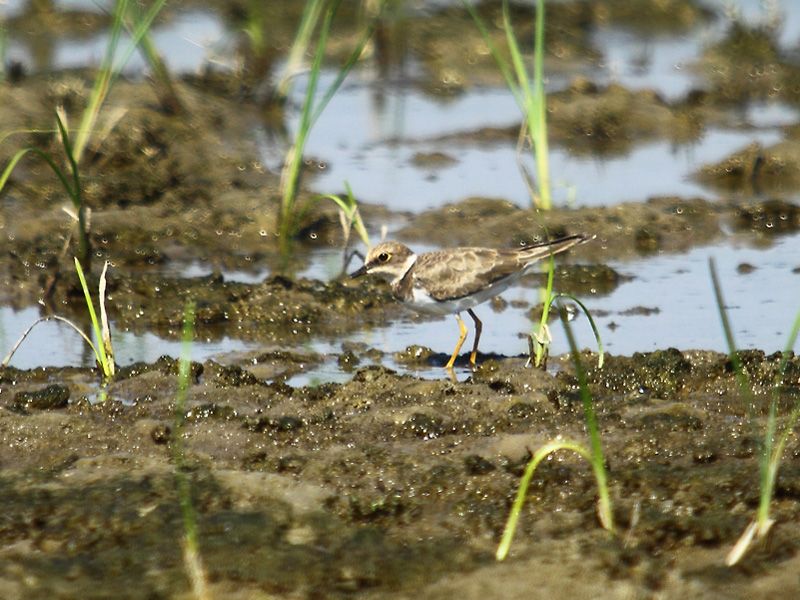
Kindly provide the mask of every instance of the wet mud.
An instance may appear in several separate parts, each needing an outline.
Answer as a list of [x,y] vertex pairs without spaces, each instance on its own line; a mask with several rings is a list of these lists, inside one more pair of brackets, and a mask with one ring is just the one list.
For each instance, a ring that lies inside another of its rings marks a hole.
[[[580,399],[571,362],[559,358],[556,373],[524,368],[522,359],[484,357],[481,368],[465,382],[425,381],[376,366],[357,369],[349,383],[293,388],[254,375],[247,366],[223,366],[212,361],[194,365],[182,438],[204,562],[217,597],[350,597],[405,597],[411,593],[443,598],[460,590],[474,598],[478,589],[506,590],[510,597],[522,597],[520,567],[551,573],[535,580],[544,593],[560,594],[568,578],[581,598],[599,584],[613,597],[626,597],[633,588],[640,597],[672,597],[701,590],[704,598],[741,597],[794,584],[799,538],[792,524],[800,516],[795,478],[796,441],[790,442],[773,506],[777,525],[768,542],[756,548],[743,566],[732,570],[721,567],[722,557],[750,519],[758,500],[757,454],[761,416],[751,422],[726,355],[669,350],[610,359],[602,369],[592,367],[597,355],[584,354],[602,433],[620,536],[612,537],[597,526],[595,488],[588,465],[569,454],[555,455],[535,476],[509,560],[496,564],[493,553],[529,453],[554,437],[585,440]],[[5,597],[103,597],[112,581],[129,598],[169,597],[187,592],[181,556],[182,525],[171,445],[175,440],[176,362],[168,359],[126,369],[107,387],[107,402],[91,404],[86,396],[96,389],[96,373],[78,369],[0,370],[0,397],[7,398],[1,420],[3,501],[1,587]],[[744,360],[756,383],[756,414],[764,416],[779,358],[752,352]],[[792,358],[781,388],[781,405],[790,405],[799,395],[800,362]]]
[[[319,249],[341,248],[343,237],[336,207],[300,192],[306,210],[290,257],[283,256],[276,235],[279,174],[262,161],[253,125],[281,117],[278,109],[261,106],[241,73],[207,71],[176,82],[186,114],[169,114],[148,81],[119,80],[104,111],[118,119],[105,137],[89,146],[81,174],[91,215],[92,286],[105,259],[111,262],[106,303],[116,329],[176,336],[189,299],[197,304],[197,337],[244,339],[264,347],[243,357],[193,364],[183,429],[176,422],[177,363],[174,357],[124,366],[102,390],[97,369],[0,367],[0,598],[189,598],[182,546],[184,527],[176,481],[179,470],[189,481],[202,559],[214,598],[523,598],[536,589],[541,597],[612,598],[762,598],[797,590],[800,446],[790,437],[773,502],[774,531],[734,569],[723,566],[725,555],[753,516],[758,500],[758,449],[780,356],[750,351],[743,360],[756,386],[754,411],[748,410],[727,356],[699,349],[607,357],[601,370],[594,354],[583,352],[601,429],[619,535],[601,530],[596,515],[597,492],[588,465],[567,452],[545,462],[534,479],[508,561],[497,564],[493,554],[530,453],[555,437],[586,440],[575,368],[568,357],[552,357],[546,371],[525,367],[526,357],[481,353],[477,371],[457,381],[393,372],[385,363],[438,368],[449,358],[420,343],[390,357],[374,344],[339,344],[331,357],[314,351],[312,343],[391,323],[404,313],[381,282],[299,277]],[[800,228],[800,212],[784,195],[800,180],[800,150],[795,132],[776,146],[737,149],[717,165],[698,165],[697,178],[721,191],[721,199],[659,197],[608,207],[535,211],[499,198],[474,197],[414,215],[364,203],[359,207],[372,232],[391,222],[394,236],[413,246],[516,245],[579,232],[597,237],[557,260],[556,286],[577,295],[610,293],[626,279],[607,263],[710,245],[733,236],[763,244]],[[735,103],[763,95],[797,102],[797,69],[765,33],[736,27],[696,65],[711,84],[678,100],[576,77],[550,101],[553,143],[577,153],[614,157],[655,139],[694,140],[709,126],[736,122]],[[46,164],[28,159],[15,170],[0,200],[0,302],[82,320],[83,300],[71,267],[74,224],[61,208],[69,202]],[[460,10],[441,8],[410,24],[396,22],[384,34],[403,38],[421,65],[410,85],[442,97],[501,82],[473,24]],[[78,70],[9,78],[0,88],[0,131],[52,127],[57,104],[76,114],[86,104],[92,73]],[[589,23],[642,23],[625,2],[555,3],[549,23],[548,69],[568,74],[596,59],[587,34]],[[680,33],[712,19],[707,9],[693,2],[656,2],[647,4],[647,28]],[[417,153],[413,162],[437,170],[458,163],[458,146],[517,139],[517,127],[449,133],[452,153]],[[345,384],[287,385],[292,376],[330,359],[350,378]],[[792,356],[779,387],[779,408],[786,412],[800,396],[800,361]],[[58,141],[48,133],[25,133],[0,146],[3,165],[19,147],[34,144],[58,155]],[[194,262],[212,266],[208,277],[186,277],[181,272]],[[485,19],[498,19],[498,3],[480,3]],[[308,160],[306,184],[324,164]],[[230,271],[249,273],[254,283],[229,277]],[[180,466],[175,459],[176,435],[184,447]],[[234,22],[242,6],[224,3]],[[292,11],[274,17],[295,24]],[[281,146],[280,130],[269,143]]]

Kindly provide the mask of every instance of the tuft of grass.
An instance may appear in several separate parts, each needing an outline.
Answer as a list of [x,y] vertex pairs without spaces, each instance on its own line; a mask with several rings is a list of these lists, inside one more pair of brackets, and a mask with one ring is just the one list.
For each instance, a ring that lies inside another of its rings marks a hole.
[[345,181],[346,195],[343,199],[340,195],[326,194],[319,196],[319,199],[328,199],[335,203],[339,209],[339,215],[343,233],[343,273],[346,271],[353,254],[348,252],[351,237],[353,228],[354,228],[363,244],[369,249],[371,246],[370,239],[359,210],[358,205],[351,188],[348,182]]
[[37,147],[28,147],[18,150],[12,157],[0,176],[0,193],[4,189],[10,176],[17,165],[26,155],[32,154],[42,159],[54,172],[71,201],[78,224],[78,257],[83,264],[89,265],[91,256],[88,227],[87,210],[83,200],[80,173],[75,153],[65,124],[63,111],[57,110],[55,114],[59,135],[70,170],[69,175],[58,164],[52,155]]
[[[777,404],[786,368],[800,333],[800,311],[798,311],[783,351],[773,383],[764,436],[760,445],[759,468],[759,505],[755,516],[726,557],[726,565],[731,566],[739,562],[755,540],[765,538],[775,521],[770,517],[770,508],[780,463],[789,437],[792,433],[800,415],[800,400],[797,401],[782,426],[778,425]],[[746,403],[747,413],[752,423],[755,423],[753,390],[750,379],[741,362],[726,309],[722,289],[713,259],[709,259],[709,268],[713,288],[723,330],[737,381]]]
[[334,81],[317,102],[316,94],[328,37],[333,19],[342,0],[334,0],[329,4],[320,27],[316,49],[309,77],[308,85],[301,111],[300,120],[294,142],[287,153],[280,178],[281,200],[278,227],[278,231],[282,254],[286,257],[289,253],[291,241],[301,221],[310,206],[298,207],[297,200],[303,155],[311,129],[359,59],[374,31],[378,16],[364,30],[354,49],[340,69]]
[[539,324],[536,333],[530,336],[534,349],[532,353],[532,358],[535,366],[544,368],[549,351],[549,345],[551,341],[548,325],[549,317],[554,298],[553,289],[555,266],[554,256],[550,255],[548,265],[544,267],[547,277],[546,285],[541,291],[540,295],[543,303],[543,309]]
[[[156,16],[165,4],[167,0],[156,0],[143,15],[132,10],[130,0],[117,0],[107,48],[86,107],[83,112],[74,140],[70,137],[65,111],[60,107],[56,109],[57,128],[70,171],[70,178],[50,154],[37,147],[22,148],[14,154],[0,176],[0,192],[3,190],[11,174],[17,165],[27,154],[32,153],[44,160],[57,176],[72,203],[78,226],[78,260],[90,270],[91,258],[88,224],[88,210],[83,201],[79,165],[91,135],[95,131],[101,108],[113,84],[135,49],[146,36]],[[117,57],[124,20],[129,11],[135,15],[135,22],[131,32],[131,43],[118,61]],[[107,132],[111,127],[107,126],[102,129]],[[10,134],[5,134],[0,139],[5,139]],[[113,126],[115,117],[110,120]]]
[[84,295],[87,308],[93,328],[96,343],[77,325],[66,318],[54,315],[41,317],[28,327],[3,360],[1,366],[7,366],[19,347],[37,324],[48,321],[55,320],[65,323],[78,333],[93,351],[97,363],[103,374],[103,383],[105,384],[113,378],[116,370],[109,324],[105,304],[106,276],[109,262],[106,262],[100,276],[99,283],[98,297],[100,309],[100,319],[98,320],[82,267],[77,257],[74,257],[75,267]]
[[101,108],[107,97],[111,88],[136,48],[150,29],[154,20],[166,3],[166,0],[156,0],[141,17],[135,19],[135,25],[131,34],[131,42],[118,60],[118,53],[124,21],[130,10],[129,0],[116,0],[109,38],[104,57],[87,104],[81,117],[74,147],[74,159],[79,163],[88,144],[91,134],[95,131]]
[[[512,24],[508,0],[502,1],[502,26],[506,41],[507,56],[495,45],[489,30],[475,7],[467,0],[461,0],[476,24],[506,83],[522,112],[524,117],[517,144],[518,163],[523,180],[529,192],[533,206],[548,211],[552,206],[547,125],[546,95],[544,87],[545,0],[536,0],[534,40],[533,73],[529,76],[520,46]],[[541,295],[544,310],[537,331],[531,338],[534,346],[533,358],[535,366],[544,366],[548,351],[549,343],[547,324],[551,304],[553,303],[552,284],[554,264],[552,259],[546,269],[548,282]],[[521,158],[526,139],[531,139],[536,171],[536,180],[530,175]]]
[[[150,25],[144,27],[138,46],[151,70],[152,77],[162,109],[169,114],[174,115],[184,114],[186,110],[167,67],[155,46],[149,33]],[[125,23],[128,34],[133,38],[137,35],[136,30],[144,20],[145,16],[137,2],[129,2],[128,12]]]
[[555,265],[554,258],[551,254],[548,264],[544,268],[547,278],[546,284],[541,293],[543,304],[543,309],[536,333],[529,336],[531,350],[528,364],[532,363],[538,367],[544,367],[547,360],[551,338],[548,325],[551,310],[554,304],[561,298],[568,298],[577,304],[586,316],[589,322],[598,347],[598,368],[602,368],[604,363],[604,351],[600,332],[587,306],[574,295],[566,293],[554,293],[553,288]]
[[[548,210],[552,207],[546,108],[546,96],[544,88],[544,70],[543,66],[544,46],[545,4],[544,0],[536,0],[536,11],[534,37],[533,73],[531,78],[528,73],[523,55],[511,21],[508,0],[502,0],[502,20],[510,62],[495,44],[487,27],[474,6],[467,0],[461,0],[475,22],[509,89],[512,93],[524,116],[524,127],[531,141],[536,165],[537,184],[534,190],[526,171],[521,167],[524,179],[532,195],[532,202],[535,207]],[[521,132],[519,148],[524,138]]]
[[92,346],[99,364],[106,380],[113,378],[115,371],[115,364],[109,324],[105,304],[106,276],[108,265],[108,260],[104,265],[99,282],[98,296],[100,309],[100,321],[98,319],[80,262],[75,258],[75,268],[79,278],[84,295],[87,308],[97,343]]
[[[305,55],[311,43],[311,39],[321,16],[325,5],[325,0],[309,0],[305,4],[298,28],[288,54],[281,78],[275,87],[272,100],[276,103],[281,105],[285,103],[291,90],[292,83],[297,74],[301,71]],[[247,30],[253,44],[263,44],[260,32]]]
[[[569,299],[577,305],[588,319],[591,328],[598,348],[598,362],[597,367],[602,370],[604,363],[604,349],[600,333],[596,323],[587,306],[573,294],[563,292],[553,293],[550,285],[546,292],[550,297],[550,301],[543,313],[543,317],[540,323],[540,330],[548,331],[547,321],[549,316],[549,310],[560,298]],[[534,355],[533,359],[537,365],[542,364],[546,362],[550,337],[548,333],[543,340],[538,337],[534,338],[537,345],[536,350],[537,353],[541,352],[541,355]],[[552,269],[548,273],[552,273]]]
[[182,436],[186,415],[185,406],[186,398],[191,381],[191,348],[194,337],[195,307],[194,302],[189,302],[185,305],[182,339],[182,348],[178,370],[178,387],[175,400],[174,434],[171,441],[171,447],[175,469],[175,475],[184,532],[183,545],[183,560],[194,598],[198,600],[207,600],[211,597],[208,591],[207,577],[199,549],[197,519],[191,499],[191,490],[190,483],[185,471],[185,456]]
[[611,499],[608,487],[607,477],[600,433],[583,363],[564,307],[559,304],[559,313],[565,330],[577,376],[584,412],[584,419],[589,438],[589,445],[570,440],[556,439],[546,443],[536,451],[526,467],[496,553],[496,559],[500,561],[506,558],[515,533],[531,480],[539,464],[548,456],[556,451],[567,450],[575,452],[590,464],[598,487],[598,517],[602,527],[611,532],[615,532]]

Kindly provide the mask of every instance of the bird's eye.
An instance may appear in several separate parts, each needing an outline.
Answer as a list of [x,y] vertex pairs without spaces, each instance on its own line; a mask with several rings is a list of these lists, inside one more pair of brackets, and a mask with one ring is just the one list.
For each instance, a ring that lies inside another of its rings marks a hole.
[[383,263],[388,262],[390,258],[390,254],[385,252],[383,253],[382,253],[378,256],[378,260]]

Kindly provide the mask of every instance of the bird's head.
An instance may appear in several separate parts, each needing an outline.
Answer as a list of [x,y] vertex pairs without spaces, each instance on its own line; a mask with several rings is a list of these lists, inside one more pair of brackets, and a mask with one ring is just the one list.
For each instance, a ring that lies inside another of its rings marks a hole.
[[374,246],[367,254],[364,265],[349,276],[353,278],[368,274],[375,274],[389,281],[401,279],[416,260],[416,255],[406,246],[400,243],[392,241],[387,241]]

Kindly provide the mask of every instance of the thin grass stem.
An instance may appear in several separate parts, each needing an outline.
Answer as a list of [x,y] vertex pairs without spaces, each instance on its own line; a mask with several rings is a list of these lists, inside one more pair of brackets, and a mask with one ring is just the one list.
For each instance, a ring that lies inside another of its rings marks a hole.
[[588,308],[582,301],[572,294],[563,292],[553,294],[551,301],[551,305],[561,298],[568,298],[577,304],[581,309],[587,318],[589,322],[598,347],[598,368],[602,369],[604,364],[604,349],[599,329]]
[[300,219],[295,206],[305,146],[311,129],[357,62],[374,31],[378,16],[363,32],[355,48],[341,67],[334,82],[329,86],[319,101],[315,105],[315,100],[322,63],[333,18],[342,0],[336,0],[329,5],[320,28],[319,37],[309,77],[308,85],[301,112],[300,120],[294,143],[287,153],[281,176],[281,204],[279,222],[279,237],[284,255],[288,252],[290,240]]
[[[759,481],[760,485],[759,502],[755,519],[748,526],[728,554],[725,561],[728,566],[736,564],[745,554],[754,540],[766,536],[774,522],[770,515],[770,509],[779,468],[786,442],[793,431],[800,413],[800,401],[796,402],[779,435],[777,408],[778,396],[789,360],[800,333],[800,311],[798,311],[784,349],[773,381],[771,398],[759,460]],[[755,404],[751,382],[741,362],[725,307],[723,295],[714,260],[709,258],[709,269],[720,318],[729,351],[729,356],[734,369],[737,382],[743,395],[747,400],[747,413],[751,424],[755,424],[754,408]]]
[[613,533],[614,529],[612,506],[607,483],[607,477],[600,433],[586,374],[575,338],[570,325],[566,309],[559,303],[559,311],[574,363],[584,411],[585,424],[590,438],[591,456],[591,462],[598,488],[599,498],[598,515],[603,527]]
[[550,309],[553,299],[553,288],[555,265],[553,254],[550,254],[548,266],[546,267],[547,279],[546,285],[541,294],[543,304],[542,313],[537,333],[534,338],[535,342],[535,353],[534,366],[539,367],[543,365],[546,359],[549,349],[549,342],[545,334],[550,313]]
[[543,459],[552,453],[559,450],[570,450],[575,452],[591,463],[591,454],[589,450],[579,443],[571,441],[554,440],[545,444],[536,451],[526,467],[524,472],[500,541],[496,553],[496,560],[501,561],[506,558],[515,534],[522,508],[524,504],[529,486],[536,469]]
[[88,227],[86,213],[86,207],[83,201],[82,189],[78,165],[64,120],[63,110],[56,110],[56,121],[61,140],[72,174],[72,187],[66,187],[72,201],[78,221],[78,241],[79,249],[78,253],[79,259],[85,263],[90,269],[91,255]]
[[83,112],[74,146],[74,157],[76,162],[80,162],[91,134],[94,130],[102,105],[105,101],[111,88],[143,37],[149,30],[154,20],[166,3],[166,0],[156,0],[137,23],[131,35],[131,42],[122,56],[115,64],[116,55],[120,40],[125,16],[128,12],[129,0],[117,0],[115,7],[109,39],[105,54],[86,107]]
[[[151,69],[153,80],[156,84],[160,104],[164,110],[171,114],[181,114],[185,112],[185,107],[181,100],[168,69],[151,38],[148,26],[141,37],[139,47]],[[132,24],[126,21],[126,30],[133,39],[137,27],[143,16],[140,8],[136,2],[130,2],[129,7],[129,16]]]
[[75,268],[81,284],[94,333],[98,343],[93,346],[96,350],[99,360],[99,364],[106,379],[113,377],[115,369],[112,361],[110,361],[105,349],[103,342],[103,331],[98,319],[80,262],[77,257],[74,258]]
[[477,11],[467,0],[461,1],[475,22],[509,89],[517,102],[523,114],[524,125],[528,130],[531,140],[537,172],[537,190],[532,190],[532,203],[539,208],[549,210],[552,206],[549,166],[549,151],[547,135],[546,102],[543,61],[544,52],[545,18],[544,0],[537,0],[535,25],[533,82],[530,81],[521,49],[513,29],[508,0],[502,1],[502,16],[503,28],[511,60],[510,64],[495,45],[487,28]]
[[77,324],[63,317],[55,315],[48,315],[37,319],[27,328],[16,342],[0,364],[4,367],[8,366],[13,356],[24,341],[36,326],[41,323],[53,320],[65,323],[73,329],[76,333],[80,335],[83,339],[90,347],[95,355],[98,365],[100,362],[100,355],[94,343]]
[[182,435],[186,417],[185,407],[188,391],[191,381],[191,350],[194,337],[195,307],[194,302],[188,302],[184,310],[184,318],[181,353],[178,369],[178,387],[175,399],[175,432],[171,446],[176,469],[175,474],[184,534],[183,549],[184,566],[192,589],[192,594],[196,600],[206,600],[210,598],[205,570],[199,548],[197,520],[191,497],[191,486],[185,471],[185,458]]
[[534,90],[532,96],[532,113],[535,121],[531,127],[531,132],[534,148],[540,197],[540,208],[547,210],[552,208],[549,161],[549,147],[547,129],[546,96],[544,86],[544,73],[543,60],[544,56],[545,18],[545,0],[537,0],[534,45]]
[[288,55],[283,75],[275,89],[274,100],[280,103],[284,103],[290,93],[292,81],[302,65],[303,58],[310,44],[312,34],[318,22],[325,4],[324,0],[312,0],[305,3],[299,26]]
[[559,303],[559,311],[569,344],[580,390],[584,413],[584,419],[590,442],[589,448],[577,442],[561,440],[551,440],[536,451],[526,467],[522,478],[496,553],[496,560],[503,560],[507,555],[517,527],[519,518],[533,474],[543,459],[553,452],[563,449],[571,450],[577,453],[591,465],[593,473],[598,489],[598,517],[602,526],[611,533],[615,533],[612,504],[609,492],[605,464],[597,418],[595,413],[586,375],[565,309]]

